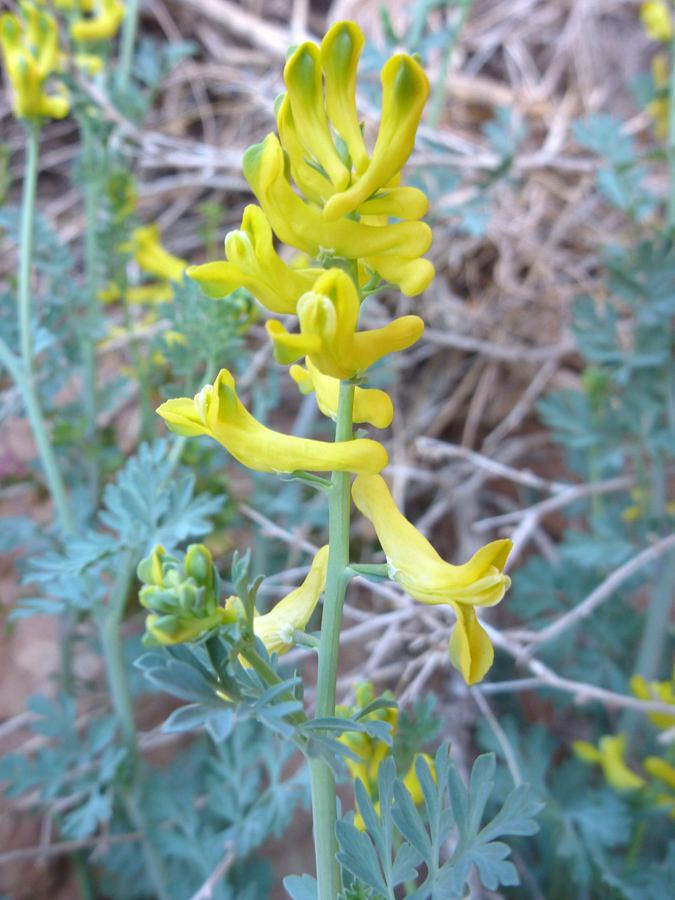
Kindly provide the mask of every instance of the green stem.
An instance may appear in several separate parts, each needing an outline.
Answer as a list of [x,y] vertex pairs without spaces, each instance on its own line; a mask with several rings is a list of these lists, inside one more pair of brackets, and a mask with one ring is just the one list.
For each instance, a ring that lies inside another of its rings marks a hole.
[[22,198],[21,239],[18,279],[18,307],[21,356],[25,367],[28,379],[32,384],[33,372],[32,317],[31,274],[34,245],[34,225],[37,185],[39,149],[39,126],[34,123],[26,123],[27,141]]
[[48,488],[54,504],[61,527],[65,534],[74,531],[74,523],[68,498],[52,445],[49,438],[37,395],[32,380],[26,371],[24,363],[15,356],[0,336],[0,363],[6,367],[21,393],[47,482]]
[[669,190],[667,208],[667,224],[671,229],[675,228],[675,101],[675,40],[671,46],[671,65],[669,89],[668,118],[668,129],[666,146],[669,174]]
[[[262,679],[269,685],[281,684],[281,679],[275,671],[253,650],[243,649],[241,654]],[[306,715],[303,710],[299,710],[290,717],[298,724],[302,724],[308,720]],[[298,699],[289,691],[282,695],[283,700],[288,701],[295,701]]]
[[114,709],[120,723],[122,742],[127,750],[130,770],[130,782],[122,796],[132,824],[144,834],[142,843],[147,868],[158,900],[168,900],[167,880],[162,859],[149,839],[150,822],[140,801],[139,780],[139,760],[137,744],[137,733],[131,692],[121,637],[121,629],[129,587],[137,562],[138,556],[135,550],[129,550],[113,587],[111,607],[98,616],[99,632],[105,659],[107,679]]
[[443,51],[440,68],[433,90],[428,119],[429,126],[434,129],[438,127],[445,98],[446,83],[453,55],[459,36],[475,0],[465,0],[459,6],[458,19],[453,29],[451,37]]
[[84,158],[86,175],[85,204],[85,260],[87,291],[86,326],[82,344],[82,354],[84,366],[83,401],[85,416],[85,430],[86,464],[90,489],[92,509],[98,506],[99,482],[97,411],[96,363],[95,334],[99,314],[98,293],[98,252],[97,229],[98,205],[99,201],[94,142],[91,124],[85,116],[80,123],[84,146]]
[[118,64],[118,86],[122,94],[126,94],[128,90],[137,32],[140,6],[140,0],[127,0],[126,11],[122,26]]
[[[640,675],[648,682],[658,678],[660,666],[667,637],[667,628],[673,606],[675,577],[675,553],[670,552],[661,560],[659,574],[647,610],[635,667],[635,674]],[[641,714],[634,710],[625,710],[620,720],[620,730],[632,735],[642,718]]]
[[[329,558],[321,628],[315,718],[335,715],[336,686],[340,630],[347,580],[344,576],[349,563],[350,489],[350,473],[334,471],[332,477],[332,485],[329,495]],[[315,848],[319,900],[335,900],[341,889],[340,867],[336,859],[338,848],[335,833],[337,811],[334,775],[325,760],[318,758],[310,762]],[[353,435],[352,421],[354,385],[341,381],[335,437],[336,442],[351,440]]]

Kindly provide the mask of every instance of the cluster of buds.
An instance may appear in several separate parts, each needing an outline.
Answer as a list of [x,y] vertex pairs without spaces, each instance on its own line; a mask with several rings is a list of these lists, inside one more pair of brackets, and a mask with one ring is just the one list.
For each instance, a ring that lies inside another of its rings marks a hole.
[[203,545],[198,544],[189,546],[183,560],[167,554],[159,544],[138,566],[138,577],[143,584],[139,596],[140,602],[151,614],[146,619],[146,632],[143,641],[146,646],[170,645],[201,639],[216,631],[223,625],[230,624],[238,619],[235,611],[220,606],[220,579],[209,550]]
[[[307,41],[293,51],[283,72],[287,91],[276,103],[279,136],[271,134],[244,154],[243,171],[260,205],[247,206],[240,229],[226,235],[224,260],[186,269],[209,297],[221,298],[244,286],[273,315],[296,315],[297,332],[274,319],[266,323],[277,361],[292,366],[291,374],[302,393],[315,392],[319,409],[335,420],[341,383],[364,384],[363,376],[372,364],[391,352],[410,347],[424,332],[421,317],[406,315],[379,329],[359,330],[360,303],[383,279],[397,285],[408,297],[421,293],[433,279],[433,266],[421,256],[431,247],[431,229],[418,219],[427,211],[427,197],[416,188],[400,186],[400,169],[409,158],[428,91],[428,81],[415,58],[400,53],[388,61],[382,70],[383,104],[379,133],[371,155],[366,148],[356,108],[356,69],[365,39],[354,22],[339,22],[330,28],[320,47]],[[378,441],[362,438],[326,442],[284,435],[267,428],[251,416],[237,397],[233,375],[223,368],[212,385],[207,385],[194,397],[168,400],[157,410],[172,431],[185,436],[208,435],[218,441],[242,464],[257,471],[282,473],[335,471],[355,473],[353,497],[358,508],[372,521],[388,561],[387,574],[417,600],[431,604],[449,603],[458,618],[450,639],[450,659],[470,684],[480,680],[493,662],[493,649],[474,609],[499,603],[510,583],[503,571],[512,542],[504,540],[487,545],[462,567],[447,564],[396,507],[380,474],[387,464],[387,452]],[[392,423],[393,405],[385,392],[356,386],[350,420],[383,428]],[[302,254],[298,266],[286,264],[275,249],[274,236]]]

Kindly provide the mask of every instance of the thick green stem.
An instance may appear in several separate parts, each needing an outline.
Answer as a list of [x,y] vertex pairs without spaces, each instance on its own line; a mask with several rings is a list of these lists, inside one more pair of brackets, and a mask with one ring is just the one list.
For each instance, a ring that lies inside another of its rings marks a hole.
[[90,122],[84,117],[81,122],[81,130],[84,146],[85,168],[87,176],[85,194],[85,260],[87,291],[86,326],[82,343],[82,355],[84,367],[83,390],[83,402],[85,414],[85,430],[86,464],[93,510],[98,504],[99,480],[98,449],[96,363],[95,334],[99,313],[98,290],[98,252],[97,225],[99,200],[94,141]]
[[20,257],[18,277],[18,290],[19,324],[21,355],[28,379],[32,382],[33,369],[32,318],[31,276],[34,243],[34,225],[38,169],[39,145],[39,126],[29,122],[26,126],[27,141],[23,183]]
[[127,0],[125,16],[122,25],[118,66],[118,86],[122,94],[126,94],[128,90],[137,33],[140,4],[140,0]]
[[[344,576],[349,564],[350,473],[335,471],[332,476],[332,484],[329,494],[329,559],[322,617],[315,717],[333,716],[335,712],[336,686],[340,630],[347,580]],[[335,857],[338,849],[335,831],[337,816],[335,781],[332,771],[324,760],[319,758],[310,762],[316,862],[319,900],[336,900],[341,888],[340,868]],[[341,381],[339,399],[335,441],[350,441],[353,435],[352,422],[354,385]]]

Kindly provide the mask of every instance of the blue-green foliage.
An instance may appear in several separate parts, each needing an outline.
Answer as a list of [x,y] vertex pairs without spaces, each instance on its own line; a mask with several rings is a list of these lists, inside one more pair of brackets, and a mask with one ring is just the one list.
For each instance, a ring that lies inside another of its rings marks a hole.
[[[492,755],[480,756],[474,765],[468,791],[449,755],[449,745],[443,745],[436,754],[434,776],[424,757],[418,757],[414,766],[424,797],[424,818],[414,804],[409,791],[397,776],[394,762],[391,758],[381,763],[378,775],[379,817],[361,780],[356,781],[356,798],[365,826],[365,832],[359,832],[349,817],[337,823],[336,832],[340,846],[339,860],[344,869],[372,892],[373,897],[392,898],[398,885],[416,880],[422,868],[421,882],[412,893],[407,893],[408,900],[426,900],[431,897],[458,900],[466,894],[466,883],[473,865],[477,867],[482,883],[490,890],[518,883],[518,874],[512,863],[505,858],[510,854],[510,847],[498,839],[508,835],[532,835],[538,830],[534,818],[542,804],[529,798],[528,788],[524,785],[512,791],[497,814],[481,828],[487,802],[493,787],[495,761]],[[444,844],[454,836],[454,851],[444,858]]]
[[[627,217],[621,243],[600,250],[606,285],[592,297],[582,297],[573,305],[571,325],[582,361],[578,386],[550,391],[537,405],[541,418],[564,453],[566,467],[582,481],[592,482],[630,475],[635,485],[596,495],[564,508],[554,560],[531,555],[515,574],[508,600],[508,609],[535,631],[574,608],[611,574],[656,540],[673,532],[670,479],[675,447],[675,261],[671,230],[658,226],[657,203],[648,180],[649,158],[640,158],[634,142],[610,116],[598,115],[574,126],[575,139],[599,156],[598,189]],[[600,769],[575,758],[570,745],[575,738],[597,742],[601,736],[631,729],[630,718],[617,716],[597,703],[573,711],[567,694],[543,688],[535,707],[561,735],[557,742],[543,725],[530,726],[514,696],[496,697],[501,723],[518,767],[544,805],[538,837],[517,846],[529,878],[543,896],[564,900],[586,900],[598,896],[619,900],[671,896],[675,891],[675,868],[671,822],[645,791],[618,791],[607,783]],[[636,668],[645,621],[644,609],[668,570],[660,560],[626,578],[594,612],[553,639],[533,648],[537,656],[565,677],[627,695]],[[626,765],[642,775],[640,761],[651,754],[664,756],[652,724],[640,717],[628,746]],[[479,727],[479,742],[503,759],[497,771],[495,798],[503,802],[512,782],[499,744],[485,721]],[[663,647],[648,677],[668,678],[672,666],[673,632],[665,625]],[[511,664],[498,656],[496,670],[502,678],[521,677]]]
[[42,803],[59,800],[59,829],[64,838],[76,840],[92,835],[103,822],[107,822],[112,814],[112,799],[109,790],[123,767],[127,752],[116,741],[117,719],[111,715],[91,719],[84,734],[76,726],[76,705],[74,699],[61,692],[54,702],[42,693],[28,698],[27,709],[36,716],[30,727],[46,741],[31,759],[20,753],[12,753],[0,759],[0,781],[8,783],[4,793],[12,798],[31,790],[38,792]]
[[151,446],[143,444],[136,455],[130,458],[113,483],[106,486],[103,493],[103,507],[98,515],[100,526],[66,538],[62,550],[46,553],[33,560],[28,582],[46,585],[49,597],[25,598],[12,614],[13,619],[39,613],[57,613],[69,608],[80,610],[92,609],[105,599],[110,586],[103,580],[106,573],[115,575],[124,562],[132,568],[157,543],[169,550],[191,538],[204,536],[210,529],[208,518],[218,512],[226,499],[194,495],[195,477],[191,472],[174,475],[169,443],[159,439]]
[[[288,824],[298,804],[307,805],[309,784],[302,769],[287,777],[283,771],[294,748],[281,741],[271,741],[265,731],[250,721],[239,725],[227,740],[215,743],[202,740],[193,745],[189,751],[179,754],[167,770],[150,774],[144,787],[141,801],[152,823],[151,838],[166,863],[172,900],[184,900],[195,892],[227,854],[231,853],[235,862],[225,877],[215,885],[213,897],[217,900],[232,900],[244,897],[254,900],[266,896],[272,882],[272,874],[265,862],[255,856],[255,851],[270,837],[279,837]],[[107,896],[142,900],[152,895],[140,842],[114,844],[100,861],[104,870],[102,881]]]

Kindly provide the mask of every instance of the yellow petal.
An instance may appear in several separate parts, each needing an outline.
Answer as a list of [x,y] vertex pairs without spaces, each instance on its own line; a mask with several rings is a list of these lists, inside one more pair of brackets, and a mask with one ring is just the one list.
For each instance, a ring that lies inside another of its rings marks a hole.
[[321,44],[321,59],[325,81],[326,107],[329,119],[334,129],[345,140],[355,171],[360,174],[365,170],[368,164],[368,154],[361,131],[355,100],[357,66],[365,41],[363,34],[355,22],[343,21],[334,24],[326,34]]
[[611,786],[620,791],[638,789],[644,785],[645,781],[628,767],[624,759],[627,741],[625,734],[608,735],[601,738],[599,742],[599,748],[601,756],[600,762],[606,779]]
[[275,345],[275,356],[280,363],[285,364],[306,356],[321,373],[337,379],[349,379],[365,371],[376,361],[389,353],[407,348],[420,338],[424,328],[422,320],[416,316],[401,317],[383,328],[356,333],[360,305],[358,293],[349,275],[341,269],[329,269],[315,283],[312,291],[302,296],[296,305],[301,335],[288,333],[283,325],[275,321],[267,322],[267,329]]
[[[636,675],[631,678],[630,685],[632,691],[638,698],[648,701],[660,701],[675,705],[675,690],[672,682],[654,682],[648,683],[642,676]],[[670,713],[647,713],[648,718],[660,729],[668,729],[675,725],[675,716]]]
[[[657,778],[662,781],[672,789],[675,790],[675,768],[664,760],[657,757],[649,757],[644,760],[643,767],[646,772],[650,775]],[[675,798],[670,799],[675,801]]]
[[450,639],[450,660],[460,670],[470,685],[482,679],[492,663],[493,652],[489,639],[477,620],[474,607],[494,605],[500,601],[510,584],[510,579],[501,573],[513,543],[507,540],[495,541],[483,547],[465,564],[457,566],[444,562],[426,539],[398,510],[383,479],[378,476],[359,476],[353,484],[352,493],[357,508],[373,522],[379,540],[386,555],[390,577],[415,599],[428,604],[450,604],[458,618]]
[[90,18],[79,19],[71,24],[70,31],[73,40],[83,42],[105,40],[114,37],[118,31],[125,14],[126,6],[119,0],[99,0],[95,15]]
[[403,783],[410,793],[413,801],[416,806],[421,805],[424,799],[422,790],[416,772],[415,760],[420,756],[425,759],[430,768],[434,781],[436,781],[435,762],[427,753],[416,754],[408,772],[403,779]]
[[412,151],[420,118],[429,90],[429,82],[423,70],[415,60],[404,54],[398,54],[390,59],[382,69],[381,78],[383,89],[382,117],[378,136],[373,153],[367,168],[352,187],[337,193],[328,200],[324,208],[324,215],[327,221],[335,221],[353,211],[390,180],[406,163]]
[[300,141],[294,119],[289,95],[285,94],[275,102],[275,113],[280,142],[288,155],[292,177],[301,192],[308,198],[322,205],[334,192],[334,187],[326,175],[308,162],[305,149]]
[[308,152],[324,170],[336,190],[341,191],[349,184],[350,174],[337,152],[330,133],[324,105],[321,65],[321,54],[319,49],[313,42],[303,42],[288,59],[284,69],[284,78],[299,139]]
[[378,476],[364,476],[356,479],[352,488],[353,499],[358,509],[373,522],[379,540],[385,552],[392,577],[414,598],[428,604],[454,603],[476,606],[491,606],[499,602],[510,585],[510,579],[501,573],[512,546],[511,540],[500,540],[489,543],[476,552],[468,562],[458,566],[445,562],[426,539],[398,510],[384,480]]
[[413,220],[418,219],[425,215],[428,209],[428,199],[424,192],[414,187],[398,187],[379,193],[367,200],[356,209],[356,213],[361,216],[368,215],[379,215],[390,216],[403,220]]
[[[335,421],[337,416],[337,409],[339,393],[339,379],[325,375],[316,368],[308,357],[305,370],[302,366],[291,366],[289,371],[302,393],[307,394],[315,391],[318,406],[323,414]],[[391,399],[385,392],[377,389],[363,389],[357,386],[354,394],[353,421],[357,423],[367,423],[379,428],[387,428],[391,423],[394,411]]]
[[202,291],[208,296],[216,298],[223,297],[240,287],[246,287],[266,309],[279,314],[295,314],[298,297],[310,290],[323,269],[292,268],[282,261],[274,247],[272,230],[263,211],[255,205],[248,205],[244,212],[241,229],[228,233],[225,242],[225,251],[228,262],[214,262],[188,268],[187,275],[198,282]]
[[479,623],[473,606],[452,602],[451,605],[457,616],[457,621],[451,633],[449,644],[449,654],[452,665],[462,673],[467,684],[471,685],[481,681],[493,663],[494,653],[491,643],[486,633]]
[[203,389],[192,401],[185,398],[167,401],[156,410],[166,421],[171,431],[186,435],[208,434],[217,440],[242,464],[258,471],[286,473],[298,470],[323,471],[378,472],[387,465],[387,454],[383,446],[375,441],[364,439],[332,443],[294,437],[276,432],[262,425],[249,413],[237,398],[234,379],[227,369],[222,369],[214,385]]
[[[372,266],[386,278],[396,284],[407,294],[420,281],[418,262],[425,262],[427,275],[430,263],[417,259],[431,247],[432,232],[424,222],[399,222],[384,226],[369,225],[343,218],[335,222],[325,222],[320,209],[307,204],[293,189],[286,175],[283,149],[274,135],[269,135],[262,143],[248,148],[244,155],[243,164],[244,174],[279,239],[317,258],[326,253],[350,259],[378,259],[378,265]],[[392,257],[389,270],[380,272],[379,264]]]
[[154,224],[136,228],[132,236],[132,242],[134,258],[142,270],[160,278],[165,278],[177,282],[181,281],[187,264],[186,261],[171,254],[161,245],[159,225]]
[[672,18],[669,6],[664,0],[648,0],[642,4],[640,11],[640,18],[648,37],[655,40],[667,43],[673,40],[674,31]]
[[293,646],[292,635],[295,630],[303,630],[306,626],[325,588],[328,559],[328,545],[324,545],[316,554],[309,572],[302,585],[293,591],[275,605],[269,613],[255,618],[254,623],[255,635],[261,639],[269,653],[276,652],[280,655],[288,651]]
[[585,741],[577,740],[572,742],[572,749],[576,756],[585,762],[592,763],[599,763],[601,759],[601,755],[598,749],[592,744]]

